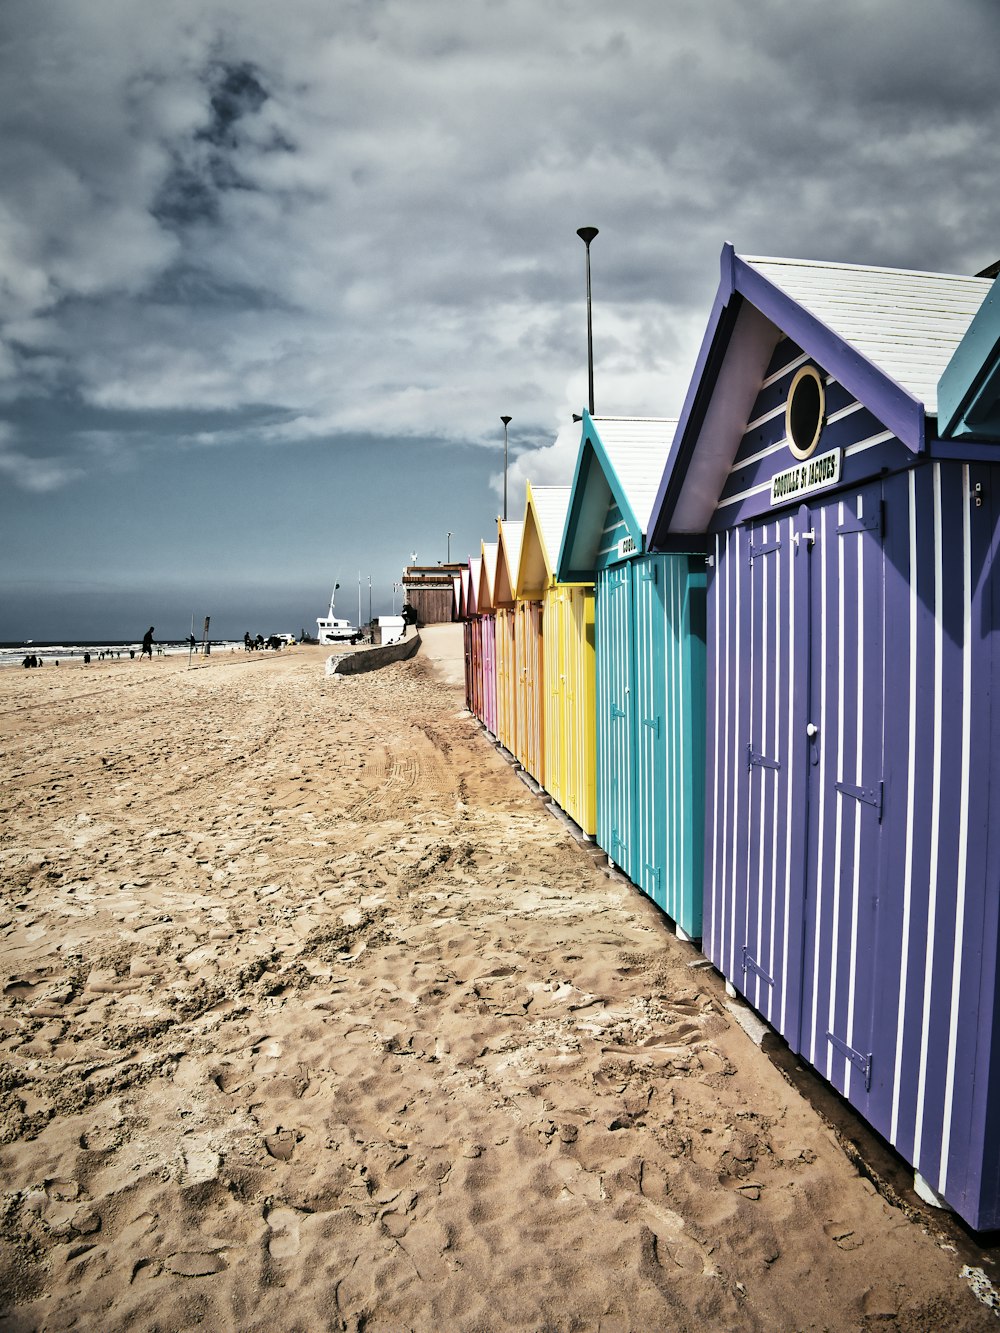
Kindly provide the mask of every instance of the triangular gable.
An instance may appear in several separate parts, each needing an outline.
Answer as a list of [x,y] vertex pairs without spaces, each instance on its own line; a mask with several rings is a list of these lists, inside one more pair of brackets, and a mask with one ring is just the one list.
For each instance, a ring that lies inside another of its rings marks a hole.
[[491,612],[495,609],[494,597],[495,579],[498,551],[498,543],[489,543],[482,541],[482,548],[480,578],[477,599],[477,603],[479,614],[485,614]]
[[498,557],[493,599],[495,608],[512,606],[515,599],[514,590],[516,586],[523,532],[523,520],[498,519]]
[[453,575],[454,603],[454,615],[456,619],[462,619],[462,583],[461,574]]
[[478,614],[478,592],[481,568],[481,557],[474,557],[470,556],[468,562],[468,585],[466,614],[470,617]]
[[558,579],[564,582],[591,582],[594,578],[609,508],[615,505],[636,553],[644,552],[650,515],[677,425],[674,419],[638,418],[592,418],[585,412],[562,547],[557,558]]
[[649,545],[663,547],[677,534],[705,533],[740,444],[748,416],[778,341],[787,336],[872,412],[914,455],[927,449],[927,418],[937,412],[937,381],[990,288],[988,279],[794,260],[740,258],[727,243],[722,252],[720,284],[654,506]]
[[532,488],[530,481],[527,485],[527,498],[520,561],[515,589],[518,599],[538,599],[555,579],[555,573],[570,496],[570,486]]
[[994,283],[941,376],[938,386],[938,433],[943,438],[994,442],[1000,440],[1000,277]]
[[462,619],[468,618],[469,614],[469,593],[470,571],[468,565],[462,568],[460,576],[462,586],[461,597],[461,607],[460,614]]

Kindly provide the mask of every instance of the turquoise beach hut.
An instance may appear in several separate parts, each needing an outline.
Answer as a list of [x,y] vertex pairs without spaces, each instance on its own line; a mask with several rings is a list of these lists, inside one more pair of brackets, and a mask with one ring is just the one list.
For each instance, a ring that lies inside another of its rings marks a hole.
[[595,584],[596,727],[597,737],[597,841],[616,865],[673,919],[682,938],[701,937],[704,777],[704,674],[705,562],[698,540],[675,552],[650,555],[646,541],[651,512],[673,437],[674,420],[596,417],[585,415],[558,569],[560,582]]

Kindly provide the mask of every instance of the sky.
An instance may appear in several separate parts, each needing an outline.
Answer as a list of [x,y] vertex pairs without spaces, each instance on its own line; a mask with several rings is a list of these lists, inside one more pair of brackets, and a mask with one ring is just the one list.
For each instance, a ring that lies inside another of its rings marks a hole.
[[355,618],[360,579],[363,615],[397,609],[403,565],[477,555],[503,505],[503,414],[509,424],[508,513],[523,513],[525,483],[570,483],[587,393],[585,250],[576,228],[598,227],[591,249],[596,414],[675,417],[683,400],[716,290],[723,242],[740,252],[975,273],[999,258],[1000,102],[995,88],[1000,6],[993,0],[623,0],[233,0],[2,0],[0,37],[0,640],[136,638],[153,622],[158,638],[183,637],[208,614],[219,637],[313,629],[338,581],[337,613]]

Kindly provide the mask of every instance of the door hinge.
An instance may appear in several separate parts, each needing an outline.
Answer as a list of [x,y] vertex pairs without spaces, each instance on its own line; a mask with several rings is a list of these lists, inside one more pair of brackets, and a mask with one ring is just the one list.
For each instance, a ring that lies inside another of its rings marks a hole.
[[765,542],[757,544],[750,543],[748,550],[749,559],[751,563],[757,558],[774,552],[780,550],[782,544],[780,539],[776,539],[770,542]]
[[768,974],[764,970],[749,954],[747,946],[743,946],[743,962],[744,984],[745,985],[746,972],[750,971],[770,986],[774,987],[774,979]]
[[864,1074],[866,1091],[871,1089],[871,1077],[872,1053],[864,1054],[854,1049],[841,1039],[831,1032],[826,1032],[827,1039],[844,1057]]
[[781,765],[780,761],[775,760],[753,750],[752,744],[748,744],[747,749],[747,753],[748,769],[758,766],[776,771],[780,770]]
[[868,787],[860,786],[838,781],[835,785],[836,790],[843,794],[875,808],[879,822],[882,823],[884,794],[884,782],[880,781],[873,786]]

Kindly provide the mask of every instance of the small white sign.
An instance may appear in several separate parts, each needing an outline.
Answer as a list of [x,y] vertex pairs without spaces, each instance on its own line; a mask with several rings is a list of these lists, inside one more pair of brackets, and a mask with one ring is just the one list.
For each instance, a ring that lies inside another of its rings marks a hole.
[[623,559],[637,553],[637,545],[633,537],[629,535],[621,539],[618,544],[618,558]]
[[775,475],[771,483],[771,506],[777,505],[838,483],[841,475],[842,449],[834,449],[823,454],[817,455]]

